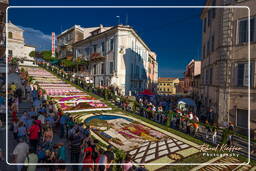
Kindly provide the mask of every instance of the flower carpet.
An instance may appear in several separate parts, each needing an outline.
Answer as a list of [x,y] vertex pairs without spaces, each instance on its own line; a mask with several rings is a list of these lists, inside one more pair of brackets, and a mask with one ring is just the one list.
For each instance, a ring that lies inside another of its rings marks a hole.
[[[256,170],[256,166],[253,166],[249,164],[247,165],[237,165],[239,164],[243,164],[238,159],[233,157],[229,157],[225,156],[226,157],[217,157],[207,162],[208,164],[209,165],[204,165],[198,166],[192,169],[191,171],[220,171],[237,170],[245,170],[243,171],[250,170]],[[231,163],[228,165],[212,165],[219,163]],[[236,165],[230,165],[232,164],[238,164]]]
[[[85,122],[91,126],[93,136],[102,141],[103,143],[112,145],[119,149],[120,149],[131,155],[133,162],[138,164],[143,163],[169,163],[178,162],[183,159],[199,152],[198,144],[191,142],[169,132],[159,128],[135,118],[122,114],[112,114],[104,113],[102,114],[73,114],[71,115],[76,122]],[[155,169],[162,167],[156,165]],[[152,167],[148,165],[147,166]]]
[[110,108],[105,104],[99,100],[95,99],[95,98],[90,96],[84,92],[78,89],[70,84],[68,84],[51,73],[41,68],[37,67],[31,68],[33,67],[21,67],[23,68],[27,71],[29,76],[32,76],[33,80],[44,90],[45,90],[46,94],[50,97],[56,102],[58,107],[62,109],[65,112],[73,113],[76,112],[93,111],[102,110],[112,110],[112,108]]

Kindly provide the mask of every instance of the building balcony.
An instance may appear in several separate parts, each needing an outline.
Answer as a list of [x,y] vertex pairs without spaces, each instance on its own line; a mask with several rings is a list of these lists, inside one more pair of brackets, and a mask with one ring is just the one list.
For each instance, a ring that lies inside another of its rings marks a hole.
[[95,52],[97,53],[92,53],[90,56],[90,60],[93,61],[98,61],[106,59],[106,56],[100,53],[99,53]]

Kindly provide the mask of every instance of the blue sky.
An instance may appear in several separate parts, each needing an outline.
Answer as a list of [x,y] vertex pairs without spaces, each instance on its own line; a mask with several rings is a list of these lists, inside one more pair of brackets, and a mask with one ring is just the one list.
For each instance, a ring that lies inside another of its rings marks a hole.
[[[112,9],[114,8],[102,9],[97,8],[91,9],[88,8],[84,9],[28,9],[9,9],[9,18],[15,25],[22,26],[25,31],[24,35],[27,43],[34,45],[41,49],[50,48],[50,36],[51,32],[56,32],[58,34],[68,28],[76,24],[80,25],[84,27],[97,26],[101,24],[108,26],[116,25],[118,22],[116,16],[121,16],[121,23],[126,24],[126,16],[128,16],[128,24],[132,26],[153,51],[156,52],[159,64],[159,77],[182,77],[187,63],[192,59],[199,59],[201,50],[201,24],[200,15],[201,9],[155,9],[145,9],[141,8],[137,9],[129,9],[125,8],[121,9]],[[71,5],[141,5],[182,5],[204,5],[204,0],[138,0],[134,1],[122,0],[114,0],[110,1],[106,0],[93,0],[95,1],[77,0],[73,1],[69,0],[39,0],[35,1],[29,0],[23,1],[17,0],[13,0],[10,5],[64,5],[62,6]]]

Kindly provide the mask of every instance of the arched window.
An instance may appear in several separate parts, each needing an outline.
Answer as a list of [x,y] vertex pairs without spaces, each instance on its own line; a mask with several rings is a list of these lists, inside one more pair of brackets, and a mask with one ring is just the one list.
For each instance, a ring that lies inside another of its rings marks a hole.
[[13,33],[11,32],[8,33],[8,38],[12,39],[13,37]]

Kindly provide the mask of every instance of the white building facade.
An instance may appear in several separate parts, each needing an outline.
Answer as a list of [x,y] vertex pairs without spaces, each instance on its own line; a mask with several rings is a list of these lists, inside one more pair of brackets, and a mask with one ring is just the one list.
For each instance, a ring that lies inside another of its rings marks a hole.
[[35,65],[35,61],[34,58],[29,56],[30,52],[35,51],[35,47],[31,46],[25,45],[23,34],[24,30],[9,22],[8,25],[8,45],[7,43],[8,51],[8,57],[11,58],[15,58],[19,59],[19,65],[26,65],[31,66]]
[[[108,86],[112,85],[119,88],[122,94],[127,95],[132,95],[144,90],[148,88],[147,85],[148,79],[148,63],[149,53],[151,51],[141,38],[137,35],[135,31],[129,26],[118,25],[109,29],[105,31],[102,31],[101,28],[93,31],[89,37],[76,43],[73,45],[75,58],[83,59],[89,61],[88,70],[95,86]],[[153,72],[157,72],[154,68]],[[154,78],[158,78],[155,75]]]

